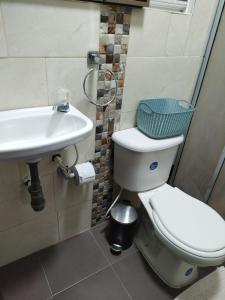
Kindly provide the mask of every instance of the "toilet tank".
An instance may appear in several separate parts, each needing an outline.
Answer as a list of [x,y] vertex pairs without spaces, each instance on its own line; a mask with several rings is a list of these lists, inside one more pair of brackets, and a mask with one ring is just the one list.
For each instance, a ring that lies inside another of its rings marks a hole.
[[178,147],[178,145],[182,143],[184,138],[181,136],[158,140],[149,138],[136,128],[131,128],[113,133],[112,138],[114,142],[114,179],[121,187],[130,191],[139,192],[153,189],[165,183],[168,179],[175,157]]

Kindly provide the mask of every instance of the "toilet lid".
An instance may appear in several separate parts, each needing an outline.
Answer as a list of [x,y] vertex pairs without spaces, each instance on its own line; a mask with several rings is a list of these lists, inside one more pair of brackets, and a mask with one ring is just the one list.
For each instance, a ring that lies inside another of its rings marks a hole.
[[157,225],[164,225],[159,227],[165,236],[169,239],[168,233],[180,242],[189,247],[196,250],[206,252],[214,252],[225,248],[225,223],[221,216],[214,210],[202,202],[188,195],[177,188],[172,188],[174,189],[159,192],[152,195],[150,201],[153,211],[153,218]]

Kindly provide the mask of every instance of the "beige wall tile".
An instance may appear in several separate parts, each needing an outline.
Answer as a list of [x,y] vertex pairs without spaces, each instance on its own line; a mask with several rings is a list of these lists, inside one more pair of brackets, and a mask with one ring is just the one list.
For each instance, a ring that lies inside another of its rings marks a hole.
[[66,180],[61,176],[57,175],[59,174],[54,174],[54,186],[55,198],[57,209],[58,210],[76,205],[81,202],[84,201],[88,201],[92,199],[93,191],[93,183],[84,184],[80,186],[76,186],[74,182],[74,180]]
[[64,1],[42,0],[30,1],[27,0],[23,1],[3,1],[2,7],[2,11],[5,22],[5,28],[9,54],[11,56],[43,56],[47,57],[56,56],[81,56],[86,57],[87,50],[98,48],[99,15],[98,5],[93,3],[74,2]]
[[64,240],[90,228],[91,224],[91,219],[92,201],[84,201],[76,205],[65,210],[60,211],[59,214],[59,228],[60,240]]
[[166,58],[128,58],[127,63],[127,67],[123,100],[122,109],[123,112],[133,111],[136,110],[138,102],[143,99],[153,98],[168,97],[187,100],[191,99],[193,90],[198,73],[201,61],[201,58],[195,57],[170,57]]
[[[50,102],[51,105],[59,101],[57,93],[60,88],[64,88],[68,89],[71,93],[71,104],[73,105],[88,116],[91,117],[95,116],[96,109],[94,105],[89,102],[85,96],[83,90],[83,80],[88,71],[87,65],[86,58],[58,58],[56,59],[50,58],[46,60],[47,70],[48,89]],[[97,80],[93,80],[93,83],[90,87],[93,92],[91,93],[92,97],[96,98],[96,94]]]
[[48,105],[46,80],[45,65],[44,59],[21,59],[11,58],[9,59],[0,59],[0,110],[4,110],[11,109],[28,107]]
[[121,113],[120,126],[120,130],[122,130],[130,128],[135,127],[136,123],[136,110],[134,111],[125,112]]
[[7,55],[7,49],[5,36],[3,26],[3,22],[1,10],[1,2],[0,4],[0,57],[6,57]]
[[185,55],[194,56],[202,56],[204,52],[212,22],[215,12],[216,7],[218,3],[218,0],[196,0],[195,7],[193,13],[192,19],[191,20],[190,29],[188,34],[188,38],[185,51]]
[[137,57],[161,56],[165,56],[165,52],[167,39],[167,35],[170,22],[170,15],[168,12],[146,8],[142,9],[133,9],[132,16],[130,34],[128,50],[128,56],[133,57]]
[[191,15],[179,14],[172,14],[171,17],[167,40],[166,50],[166,54],[169,56],[184,56],[185,52],[185,49],[187,40],[192,16]]
[[20,175],[18,162],[16,161],[0,161],[0,186],[4,186],[5,185],[10,181],[10,182],[12,185],[20,180]]
[[38,218],[51,212],[55,210],[54,194],[53,187],[53,175],[41,176],[41,182],[46,203],[45,209],[40,212],[35,212],[32,208],[30,204],[30,195],[27,189],[22,182],[18,182],[13,185],[12,193],[6,194],[10,190],[8,186],[5,192],[5,196],[0,203],[0,231],[3,231],[15,226],[17,226],[28,221],[32,219]]
[[[39,175],[40,177],[52,174],[57,171],[57,166],[55,162],[52,161],[52,154],[47,154],[42,156],[40,161],[38,165]],[[29,168],[26,162],[26,160],[20,160],[19,162],[18,160],[18,164],[20,175],[20,180],[21,182],[23,177],[30,174]]]
[[0,266],[4,265],[15,260],[58,242],[59,238],[58,234],[57,217],[56,213],[52,213],[40,217],[19,226],[14,227],[9,230],[0,233],[0,241],[1,239],[0,248]]
[[90,136],[88,138],[81,142],[77,144],[78,154],[79,152],[79,158],[78,163],[82,163],[94,159],[95,145],[95,129],[96,123],[95,118],[91,118],[92,121],[94,125]]
[[19,166],[17,162],[13,161],[0,161],[0,206],[5,199],[12,200],[15,198],[15,195],[18,195],[20,190],[19,187],[18,182],[20,181],[20,177]]

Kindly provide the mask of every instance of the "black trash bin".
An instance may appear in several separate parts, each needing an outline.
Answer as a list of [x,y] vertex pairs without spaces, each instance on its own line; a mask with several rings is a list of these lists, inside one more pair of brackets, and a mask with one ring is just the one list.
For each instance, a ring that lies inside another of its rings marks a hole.
[[108,231],[107,238],[108,241],[111,246],[111,252],[116,255],[120,254],[122,250],[126,250],[132,245],[135,232],[137,227],[138,215],[136,209],[131,205],[129,201],[122,201],[117,204],[111,209],[110,214],[110,218]]

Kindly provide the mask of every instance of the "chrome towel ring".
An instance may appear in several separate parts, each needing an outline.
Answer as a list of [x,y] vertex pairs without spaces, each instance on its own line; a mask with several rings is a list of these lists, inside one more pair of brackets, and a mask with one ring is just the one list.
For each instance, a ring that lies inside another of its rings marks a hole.
[[[92,67],[91,68],[88,72],[84,78],[83,83],[83,91],[85,95],[90,102],[96,106],[105,107],[107,106],[115,100],[117,95],[118,87],[117,80],[113,72],[107,68],[99,70],[100,59],[100,55],[99,52],[95,51],[89,51],[87,57],[87,61],[88,67]],[[97,97],[96,99],[92,99],[87,93],[86,88],[86,82],[88,78],[94,71],[98,71],[98,70],[105,73],[105,74],[109,73],[114,81],[115,81],[115,91],[114,95],[111,96],[109,101],[103,104],[97,103]]]

